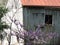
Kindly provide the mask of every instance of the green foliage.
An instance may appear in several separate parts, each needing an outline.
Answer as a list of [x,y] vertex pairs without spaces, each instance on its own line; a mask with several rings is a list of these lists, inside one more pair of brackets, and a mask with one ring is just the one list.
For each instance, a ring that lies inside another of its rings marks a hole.
[[0,7],[0,21],[1,19],[5,14],[6,12],[7,14],[8,9],[7,9],[4,7]]
[[9,27],[8,26],[7,24],[2,25],[4,24],[0,23],[0,31],[4,31],[2,30]]
[[[8,25],[4,22],[1,21],[1,19],[7,12],[9,10],[4,7],[0,7],[0,32],[4,30],[2,29],[8,28]],[[5,23],[5,24],[4,25],[4,23]]]

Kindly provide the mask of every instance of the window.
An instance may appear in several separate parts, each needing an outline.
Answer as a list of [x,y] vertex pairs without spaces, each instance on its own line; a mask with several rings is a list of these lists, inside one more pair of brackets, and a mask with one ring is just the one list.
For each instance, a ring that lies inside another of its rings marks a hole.
[[52,15],[45,15],[45,24],[52,24]]

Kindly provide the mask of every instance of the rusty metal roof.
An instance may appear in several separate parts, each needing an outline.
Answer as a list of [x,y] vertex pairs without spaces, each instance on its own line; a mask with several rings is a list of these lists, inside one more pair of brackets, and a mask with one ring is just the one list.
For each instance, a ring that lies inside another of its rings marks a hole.
[[20,0],[22,1],[22,5],[25,6],[56,6],[60,7],[60,0]]

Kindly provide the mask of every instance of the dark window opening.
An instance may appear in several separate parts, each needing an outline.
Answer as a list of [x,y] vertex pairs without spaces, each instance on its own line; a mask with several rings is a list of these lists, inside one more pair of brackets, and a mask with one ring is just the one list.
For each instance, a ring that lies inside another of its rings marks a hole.
[[52,15],[45,15],[45,24],[52,24]]

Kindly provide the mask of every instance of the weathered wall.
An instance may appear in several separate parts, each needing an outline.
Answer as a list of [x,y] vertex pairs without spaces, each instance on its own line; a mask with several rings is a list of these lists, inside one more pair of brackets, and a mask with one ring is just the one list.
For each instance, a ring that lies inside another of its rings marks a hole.
[[[24,24],[27,28],[32,29],[30,28],[34,28],[34,25],[43,24],[45,24],[45,16],[46,14],[51,15],[52,15],[52,25],[53,29],[51,29],[57,31],[55,32],[60,32],[60,11],[53,10],[47,9],[34,8],[26,8],[25,6],[24,11]],[[35,13],[40,13],[36,15],[37,14],[32,14]]]

